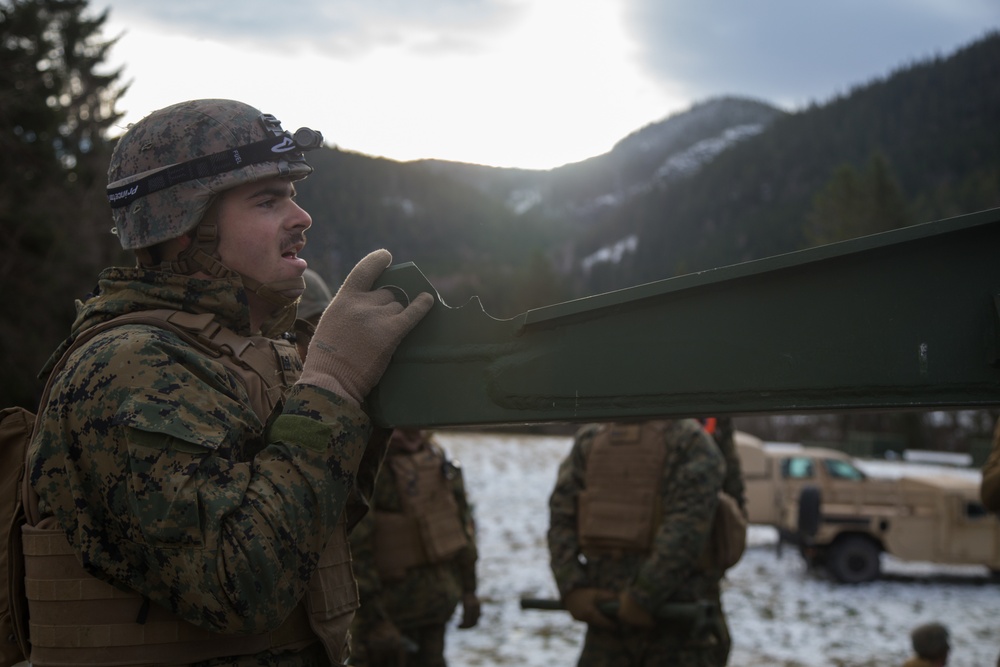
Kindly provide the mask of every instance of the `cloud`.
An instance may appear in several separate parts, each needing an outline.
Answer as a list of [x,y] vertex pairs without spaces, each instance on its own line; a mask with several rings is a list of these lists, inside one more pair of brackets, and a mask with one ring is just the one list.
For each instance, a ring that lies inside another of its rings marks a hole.
[[289,122],[320,128],[342,148],[405,160],[428,157],[506,166],[549,168],[601,154],[634,130],[716,95],[744,95],[793,109],[840,94],[918,59],[947,54],[1000,26],[1000,3],[996,0],[845,0],[823,3],[783,0],[341,0],[206,2],[202,0],[103,0],[110,5],[109,37],[125,32],[112,54],[133,84],[122,102],[126,123],[182,98],[225,97],[245,100]]
[[224,9],[218,4],[201,0],[132,0],[128,2],[114,2],[113,17],[116,21],[156,24],[165,30],[184,34],[188,37],[239,42],[274,51],[310,49],[325,54],[342,57],[355,57],[381,46],[405,46],[420,50],[443,50],[468,51],[475,37],[494,33],[513,23],[524,8],[522,4],[508,0],[423,0],[416,2],[405,0],[315,0],[275,3],[271,0],[244,0],[225,4]]
[[1000,4],[993,0],[847,0],[820,3],[785,0],[666,2],[662,0],[630,0],[627,22],[641,45],[643,66],[658,79],[680,85],[690,98],[701,99],[722,94],[743,94],[793,106],[822,100],[851,86],[861,84],[914,61],[950,53],[956,46],[982,37],[990,27],[1000,26]]

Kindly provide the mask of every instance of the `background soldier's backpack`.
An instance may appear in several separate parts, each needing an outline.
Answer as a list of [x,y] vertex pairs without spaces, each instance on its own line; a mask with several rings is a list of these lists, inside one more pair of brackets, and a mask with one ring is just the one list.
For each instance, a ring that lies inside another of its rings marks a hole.
[[725,492],[718,491],[718,503],[713,523],[708,547],[709,555],[713,568],[724,571],[736,564],[740,559],[745,551],[747,540],[747,519],[734,498]]
[[21,500],[21,487],[25,466],[26,453],[33,429],[35,415],[25,409],[15,407],[0,410],[0,540],[0,572],[6,579],[0,589],[0,667],[9,667],[25,660],[26,646],[22,645],[20,638],[26,636],[24,628],[26,605],[23,595],[23,571],[20,544],[21,526],[24,522],[24,514]]

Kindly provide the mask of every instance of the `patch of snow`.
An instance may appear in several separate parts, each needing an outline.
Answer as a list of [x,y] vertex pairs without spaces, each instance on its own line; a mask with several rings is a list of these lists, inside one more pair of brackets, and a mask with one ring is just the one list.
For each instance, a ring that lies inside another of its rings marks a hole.
[[520,189],[512,191],[508,196],[506,203],[507,208],[517,215],[522,215],[541,203],[543,198],[540,192],[535,189]]
[[638,247],[638,235],[631,234],[611,245],[603,247],[591,254],[581,260],[581,265],[584,271],[588,272],[592,269],[594,265],[601,263],[611,263],[616,264],[620,262],[625,253],[635,253]]
[[958,467],[969,467],[972,463],[972,455],[965,453],[942,452],[906,449],[903,453],[903,460],[910,462],[933,463]]
[[742,140],[760,133],[765,127],[760,124],[745,124],[726,129],[720,136],[709,138],[698,142],[689,148],[681,152],[670,156],[656,172],[657,178],[662,179],[690,174],[736,143]]
[[981,480],[981,471],[977,468],[959,468],[949,465],[940,465],[924,463],[914,463],[873,459],[854,459],[854,461],[861,470],[871,477],[875,477],[896,479],[903,478],[954,477],[971,480],[977,483]]
[[[751,525],[748,550],[741,561],[726,574],[723,601],[734,644],[729,664],[735,667],[895,667],[910,656],[909,632],[917,625],[934,620],[945,623],[951,631],[953,648],[948,667],[988,667],[996,664],[1000,646],[1000,589],[984,567],[904,563],[883,556],[883,580],[846,587],[806,568],[798,554],[786,544],[779,557],[776,532],[768,527]],[[441,431],[437,437],[453,458],[460,460],[477,522],[479,555],[478,575],[483,611],[478,627],[458,631],[456,616],[448,630],[446,655],[451,667],[514,665],[521,667],[551,667],[575,665],[585,629],[565,612],[519,609],[520,597],[557,597],[556,588],[549,569],[547,548],[548,500],[560,462],[573,442],[567,437],[510,435]]]
[[386,196],[382,198],[382,204],[385,206],[398,207],[402,213],[408,217],[412,217],[416,211],[416,205],[411,199],[407,198]]

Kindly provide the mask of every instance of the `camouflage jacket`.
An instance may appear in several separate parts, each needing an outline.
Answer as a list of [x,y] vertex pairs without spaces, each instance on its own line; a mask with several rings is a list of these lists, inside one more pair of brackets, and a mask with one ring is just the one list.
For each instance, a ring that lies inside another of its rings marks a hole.
[[[395,475],[391,465],[382,465],[376,482],[372,510],[356,526],[350,536],[355,575],[358,583],[361,605],[356,616],[360,635],[378,619],[389,619],[399,628],[444,623],[451,617],[464,593],[475,593],[477,584],[476,573],[477,550],[472,512],[468,502],[461,468],[452,460],[444,464],[448,483],[459,508],[469,542],[450,561],[413,566],[401,580],[383,581],[378,573],[374,551],[375,514],[379,512],[402,512],[402,506]],[[388,457],[407,455],[390,447]]]
[[548,540],[553,574],[562,597],[577,588],[596,587],[619,591],[628,589],[641,606],[655,615],[657,606],[670,602],[689,601],[713,597],[719,574],[700,570],[698,563],[707,543],[725,468],[722,456],[710,436],[693,420],[679,420],[672,423],[665,433],[665,445],[668,449],[659,485],[660,517],[649,553],[626,553],[583,560],[577,530],[577,499],[584,486],[587,456],[598,426],[586,426],[577,433],[571,452],[560,466],[556,483],[550,498],[550,521]]
[[[254,412],[242,386],[222,364],[192,348],[169,329],[133,323],[103,331],[74,352],[54,379],[48,402],[41,407],[41,423],[29,451],[30,483],[38,494],[40,513],[56,517],[88,572],[123,589],[134,590],[200,627],[223,633],[260,633],[276,628],[302,598],[317,561],[342,512],[371,429],[367,416],[332,393],[312,386],[294,385],[265,425]],[[91,326],[126,312],[162,308],[214,313],[218,322],[244,335],[250,334],[245,295],[237,280],[198,280],[154,271],[114,268],[102,273],[96,295],[79,305],[70,339]],[[262,332],[273,336],[289,325],[285,312]]]

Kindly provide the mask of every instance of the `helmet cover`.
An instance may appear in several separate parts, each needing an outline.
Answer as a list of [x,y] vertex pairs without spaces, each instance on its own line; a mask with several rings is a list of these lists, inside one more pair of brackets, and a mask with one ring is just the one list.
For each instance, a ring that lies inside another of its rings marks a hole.
[[[273,118],[269,128],[261,111],[245,103],[221,99],[204,99],[183,102],[155,111],[130,127],[117,143],[113,151],[108,172],[109,190],[135,183],[169,167],[232,150],[235,165],[240,163],[239,153],[233,150],[272,138],[281,128]],[[303,178],[313,171],[300,152],[274,153],[276,159],[254,163],[172,184],[134,199],[126,205],[111,208],[115,231],[124,249],[144,248],[186,234],[198,225],[215,195],[241,185],[274,177]]]

